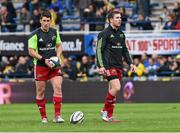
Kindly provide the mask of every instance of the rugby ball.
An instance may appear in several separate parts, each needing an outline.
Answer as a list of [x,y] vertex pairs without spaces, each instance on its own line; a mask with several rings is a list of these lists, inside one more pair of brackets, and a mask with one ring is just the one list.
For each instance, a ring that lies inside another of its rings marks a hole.
[[60,66],[61,62],[59,58],[55,56],[51,57],[50,56],[50,61],[49,62],[52,66],[52,68],[55,68]]
[[81,123],[83,122],[84,118],[84,116],[83,112],[79,111],[76,111],[73,113],[72,114],[70,117],[70,123],[74,124]]

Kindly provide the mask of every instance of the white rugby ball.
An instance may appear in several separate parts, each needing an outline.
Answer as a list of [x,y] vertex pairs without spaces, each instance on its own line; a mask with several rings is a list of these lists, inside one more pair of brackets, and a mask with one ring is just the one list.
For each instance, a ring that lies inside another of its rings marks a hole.
[[79,111],[75,111],[70,117],[70,123],[74,124],[81,123],[83,122],[84,118],[84,116],[83,112]]
[[59,65],[60,67],[61,62],[59,58],[55,56],[51,57],[50,56],[50,61],[49,62],[52,66],[54,68],[58,67]]

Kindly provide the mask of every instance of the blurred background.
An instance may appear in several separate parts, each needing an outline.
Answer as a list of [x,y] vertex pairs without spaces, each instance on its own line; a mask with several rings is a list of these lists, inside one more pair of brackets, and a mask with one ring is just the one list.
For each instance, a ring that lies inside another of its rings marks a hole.
[[[119,9],[122,15],[122,22],[121,29],[126,33],[126,42],[130,52],[137,67],[136,73],[131,73],[125,60],[123,70],[124,78],[119,101],[130,102],[180,102],[180,14],[180,0],[0,0],[0,87],[0,103],[23,102],[32,102],[34,93],[33,68],[32,58],[28,56],[27,47],[28,34],[40,26],[39,20],[41,12],[45,9],[49,9],[52,14],[52,27],[56,28],[60,31],[60,35],[62,40],[63,52],[62,61],[63,59],[62,67],[65,79],[64,84],[65,101],[70,102],[99,102],[103,101],[104,96],[98,99],[97,96],[91,96],[87,94],[97,91],[99,95],[106,92],[107,82],[102,76],[98,74],[95,56],[97,38],[97,34],[108,25],[106,18],[108,11],[115,8]],[[81,92],[81,94],[77,93],[73,94],[74,91]],[[79,100],[77,95],[82,95]],[[51,98],[49,93],[47,97]]]

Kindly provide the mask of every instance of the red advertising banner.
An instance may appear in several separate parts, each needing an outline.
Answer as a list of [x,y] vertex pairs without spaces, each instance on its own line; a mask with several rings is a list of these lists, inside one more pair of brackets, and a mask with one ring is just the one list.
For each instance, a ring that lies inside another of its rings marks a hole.
[[126,43],[129,49],[129,50],[132,55],[139,55],[143,53],[151,54],[155,53],[156,54],[179,54],[180,52],[180,33],[145,33],[141,33],[139,34],[126,34]]

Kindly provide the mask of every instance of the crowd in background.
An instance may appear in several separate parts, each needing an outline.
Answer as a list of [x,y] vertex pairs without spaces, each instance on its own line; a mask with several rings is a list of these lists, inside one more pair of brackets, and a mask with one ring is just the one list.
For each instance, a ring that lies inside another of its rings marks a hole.
[[[144,53],[140,56],[133,56],[134,63],[137,67],[137,69],[135,73],[131,73],[128,66],[126,62],[124,61],[123,75],[126,77],[133,77],[136,79],[140,80],[145,78],[150,80],[154,80],[157,76],[161,77],[172,76],[180,76],[180,55],[172,56],[159,56],[154,54],[152,55],[148,55]],[[64,73],[63,76],[72,80],[77,80],[86,81],[90,78],[98,79],[102,80],[102,78],[100,74],[99,76],[98,69],[96,63],[95,56],[90,56],[84,55],[82,56],[78,56],[80,57],[74,56],[64,57],[61,66]],[[33,69],[33,64],[32,59],[28,56],[12,56],[6,57],[8,56],[3,56],[1,57],[0,68],[0,77],[3,78],[29,78],[33,77],[34,72]]]
[[[23,0],[22,4],[16,7],[12,1],[13,0],[1,0],[0,13],[0,18],[1,32],[6,32],[25,31],[25,25],[30,25],[30,32],[40,26],[39,21],[40,15],[43,9],[49,9],[52,14],[52,25],[54,28],[57,24],[60,30],[63,30],[62,25],[62,21],[63,17],[68,16],[79,16],[80,20],[81,26],[80,30],[84,30],[84,24],[89,23],[89,31],[95,31],[102,30],[106,23],[106,17],[109,11],[115,8],[119,8],[122,14],[122,30],[126,30],[124,25],[128,22],[132,27],[135,27],[140,30],[150,30],[157,29],[155,30],[166,29],[180,29],[180,2],[175,2],[174,5],[173,10],[170,10],[167,5],[164,4],[162,13],[159,17],[159,21],[154,25],[152,25],[151,18],[151,11],[152,5],[150,0],[120,0],[122,1],[116,0]],[[133,10],[129,13],[126,12],[127,7]],[[22,29],[16,28],[20,25],[24,26]]]

